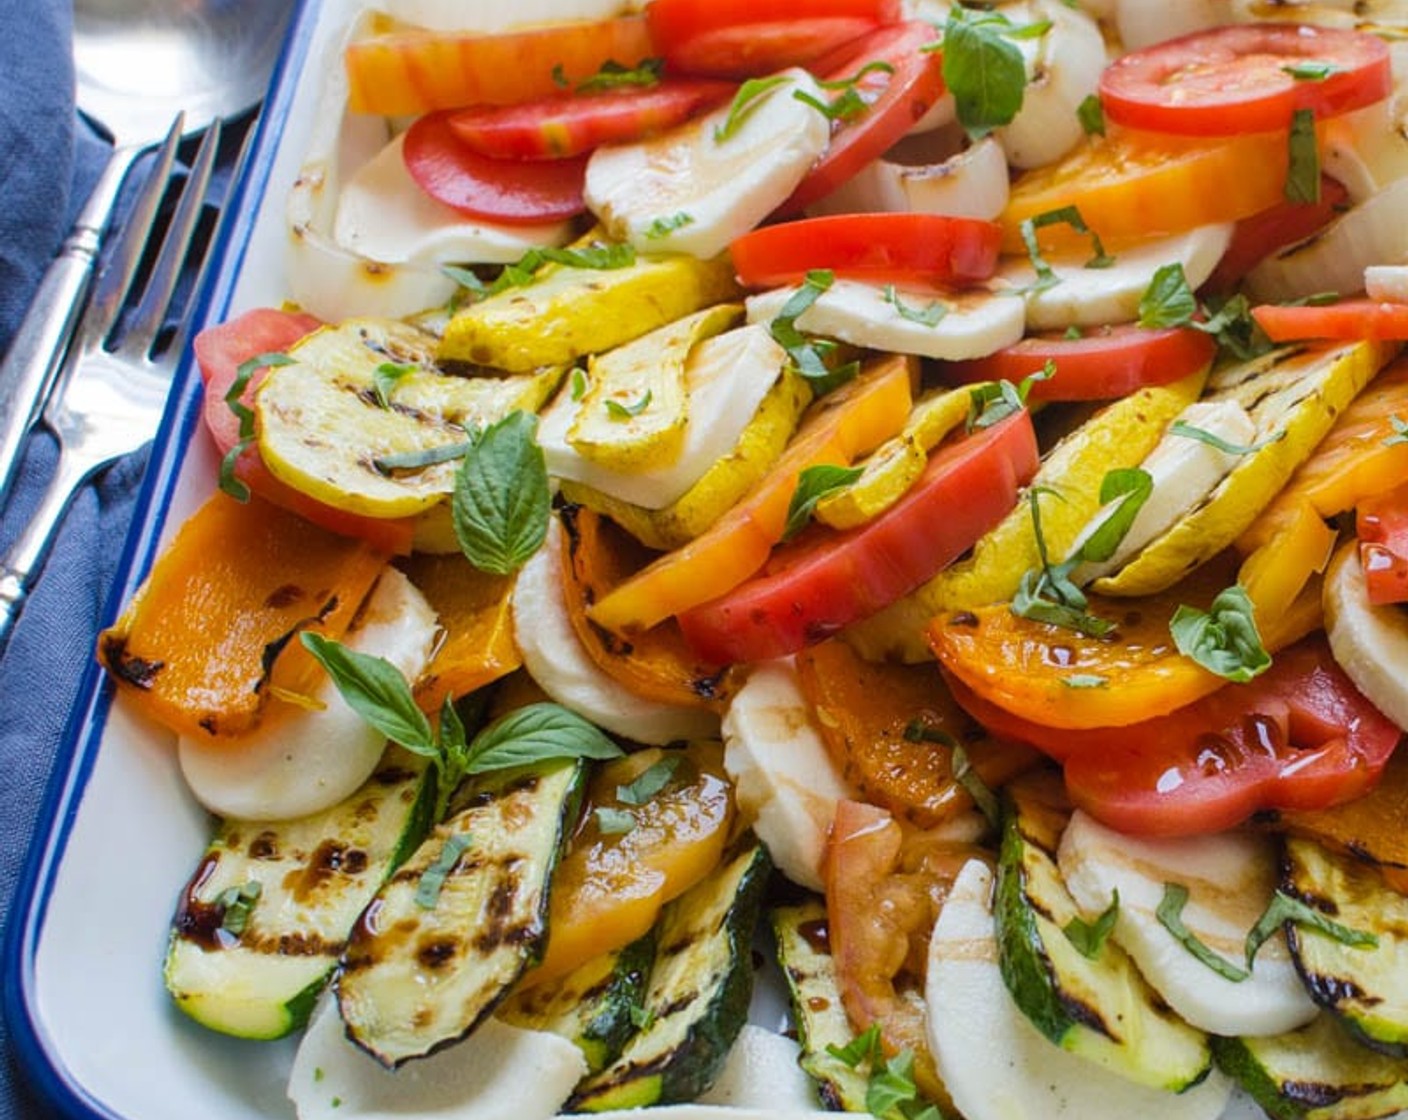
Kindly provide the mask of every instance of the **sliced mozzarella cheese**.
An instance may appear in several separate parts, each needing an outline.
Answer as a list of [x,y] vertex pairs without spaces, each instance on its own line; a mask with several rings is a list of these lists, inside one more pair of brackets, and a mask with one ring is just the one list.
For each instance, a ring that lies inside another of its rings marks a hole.
[[[951,360],[981,357],[1021,339],[1024,329],[1025,313],[1023,301],[1007,292],[976,289],[956,293],[902,290],[892,293],[884,287],[853,280],[838,279],[795,321],[800,330],[874,349]],[[761,293],[747,299],[748,318],[751,323],[768,323],[777,318],[797,288],[787,288]],[[934,302],[944,305],[945,314],[933,327],[903,316],[896,300],[912,311],[926,311]]]
[[681,707],[645,699],[629,691],[597,666],[581,646],[568,615],[562,589],[561,570],[564,535],[559,521],[552,519],[544,546],[519,570],[513,594],[514,637],[531,676],[543,690],[556,701],[606,730],[641,743],[659,745],[682,740],[719,737],[718,718],[706,710]]
[[943,214],[993,220],[1006,208],[1009,192],[1009,174],[1005,152],[995,139],[989,136],[939,162],[915,163],[889,156],[868,165],[848,181],[808,210],[816,215],[881,212],[909,212]]
[[986,864],[973,860],[963,867],[940,913],[930,944],[925,997],[928,1010],[929,1041],[941,1076],[960,1112],[969,1120],[1211,1120],[1221,1114],[1231,1095],[1230,1082],[1215,1070],[1202,1083],[1178,1095],[1131,1082],[1051,1043],[1020,1012],[1007,990],[1000,970],[991,904],[992,874]]
[[515,262],[531,249],[565,244],[572,235],[571,222],[555,222],[542,225],[504,225],[471,219],[426,195],[411,178],[403,159],[404,134],[393,138],[382,150],[352,174],[339,193],[332,233],[338,245],[369,260],[387,264],[413,263],[433,266],[448,262],[503,263]]
[[1408,303],[1408,265],[1380,265],[1367,267],[1364,273],[1364,284],[1366,295],[1373,300],[1398,303]]
[[1408,262],[1408,177],[1396,181],[1372,197],[1355,206],[1311,238],[1276,253],[1259,263],[1246,277],[1247,291],[1261,302],[1279,302],[1303,298],[1316,293],[1328,291],[1346,295],[1360,291],[1367,266],[1378,264],[1399,264]]
[[1283,936],[1278,932],[1260,949],[1250,976],[1238,983],[1225,978],[1195,958],[1160,921],[1156,913],[1168,883],[1180,883],[1190,891],[1181,921],[1205,945],[1241,968],[1246,938],[1272,899],[1278,877],[1272,838],[1236,832],[1168,840],[1122,836],[1077,810],[1066,829],[1058,853],[1059,868],[1080,908],[1093,915],[1102,912],[1117,890],[1120,902],[1114,938],[1134,959],[1144,977],[1185,1021],[1211,1033],[1230,1036],[1268,1036],[1293,1029],[1313,1019],[1317,1009],[1299,980]]
[[1402,668],[1408,664],[1408,614],[1397,605],[1375,606],[1369,602],[1357,541],[1350,541],[1341,547],[1330,564],[1324,587],[1326,630],[1335,659],[1358,688],[1381,711],[1402,728],[1408,728],[1408,684]]
[[1173,5],[1164,0],[1116,0],[1115,25],[1124,49],[1128,51],[1136,50],[1167,39],[1192,33],[1229,22],[1231,17],[1231,0],[1181,0]]
[[[1113,555],[1106,561],[1083,563],[1072,572],[1072,580],[1082,585],[1118,569],[1152,541],[1176,525],[1187,511],[1200,504],[1237,464],[1241,458],[1198,439],[1169,432],[1140,465],[1152,480],[1152,491],[1134,519]],[[1257,438],[1256,424],[1240,403],[1230,400],[1196,402],[1184,410],[1176,420],[1234,445],[1250,446]],[[1073,555],[1124,500],[1118,498],[1100,509],[1078,536],[1072,547]]]
[[1339,182],[1347,189],[1350,201],[1356,205],[1365,201],[1393,182],[1408,175],[1408,130],[1405,126],[1402,94],[1349,113],[1338,115],[1318,124],[1322,138],[1322,171]]
[[1010,124],[995,132],[1010,163],[1017,168],[1033,168],[1056,161],[1077,145],[1085,135],[1078,113],[1080,104],[1094,92],[1107,59],[1103,35],[1093,17],[1058,0],[1037,0],[1027,7],[1031,18],[1022,21],[1014,10],[1008,17],[1019,23],[1050,23],[1043,35],[1016,41],[1024,56],[1028,78],[1020,109]]
[[[280,820],[304,816],[331,807],[349,796],[368,778],[384,751],[387,737],[374,729],[345,702],[331,680],[327,679],[314,698],[321,707],[313,709],[292,708],[266,718],[253,732],[234,742],[181,737],[178,756],[184,777],[198,800],[217,815],[249,820]],[[344,644],[357,652],[384,658],[413,682],[428,662],[437,633],[437,617],[423,596],[400,571],[390,567],[382,576],[364,608],[358,628],[348,634]]]
[[582,402],[572,398],[571,385],[567,384],[541,416],[538,432],[550,475],[582,483],[621,500],[650,509],[664,508],[674,502],[717,462],[734,448],[786,364],[786,353],[762,326],[747,326],[703,341],[694,347],[686,364],[687,419],[683,446],[678,456],[670,463],[652,464],[649,470],[632,472],[614,469],[580,455],[567,439]]
[[766,845],[775,864],[790,880],[817,891],[824,889],[822,872],[828,834],[839,799],[855,796],[832,759],[814,723],[811,709],[801,692],[793,662],[789,659],[758,664],[730,703],[723,720],[726,771],[735,784],[736,797],[743,816],[754,821],[755,832]]
[[1159,267],[1175,263],[1181,264],[1191,288],[1196,289],[1209,277],[1228,246],[1233,228],[1230,223],[1200,227],[1176,236],[1142,244],[1119,253],[1109,267],[1086,267],[1089,255],[1076,259],[1053,259],[1048,261],[1058,283],[1036,290],[1036,273],[1030,261],[1012,258],[998,272],[1002,280],[1025,292],[1028,328],[1049,330],[1112,324],[1137,319],[1140,301]]
[[801,1051],[797,1041],[750,1023],[744,1025],[713,1085],[697,1098],[697,1103],[738,1108],[809,1110],[820,1108],[815,1082],[798,1065]]
[[472,30],[477,33],[499,32],[523,25],[571,20],[602,20],[640,10],[644,4],[635,0],[516,0],[510,4],[468,4],[463,0],[382,0],[380,7],[396,20],[436,31]]
[[679,252],[702,258],[713,258],[784,202],[829,144],[830,122],[820,112],[792,95],[801,92],[823,102],[826,96],[811,76],[799,68],[782,72],[782,82],[762,95],[723,140],[719,139],[733,107],[726,106],[651,140],[597,149],[589,160],[584,194],[588,205],[612,234],[646,253]]
[[325,998],[313,1017],[293,1059],[287,1091],[300,1120],[389,1120],[408,1117],[435,1117],[444,1120],[546,1120],[556,1114],[588,1067],[578,1046],[558,1035],[513,1027],[490,1017],[467,1039],[436,1054],[389,1072],[347,1038],[335,1000]]

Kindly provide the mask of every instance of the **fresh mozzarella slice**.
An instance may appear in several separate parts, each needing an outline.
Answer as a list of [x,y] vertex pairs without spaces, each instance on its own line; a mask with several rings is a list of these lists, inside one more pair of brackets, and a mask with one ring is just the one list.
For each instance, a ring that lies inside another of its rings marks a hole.
[[1165,0],[1116,0],[1115,25],[1125,51],[1136,50],[1167,39],[1188,34],[1230,22],[1231,0],[1182,0],[1172,5]]
[[1029,18],[1021,19],[1015,10],[1008,17],[1019,24],[1050,23],[1043,35],[1016,41],[1024,56],[1028,78],[1020,109],[1010,124],[995,132],[1010,162],[1015,168],[1032,168],[1055,162],[1078,144],[1085,134],[1078,112],[1081,103],[1096,92],[1097,82],[1106,62],[1105,40],[1094,18],[1058,0],[1037,0],[1027,7]]
[[1313,1019],[1317,1009],[1298,977],[1283,937],[1279,932],[1260,949],[1249,977],[1234,983],[1195,958],[1156,916],[1168,883],[1182,884],[1190,893],[1180,918],[1189,931],[1210,949],[1241,968],[1246,938],[1272,899],[1278,877],[1272,838],[1236,832],[1175,839],[1138,838],[1119,834],[1077,810],[1064,832],[1058,855],[1059,868],[1080,908],[1094,915],[1104,910],[1117,890],[1119,907],[1114,937],[1135,961],[1145,978],[1185,1021],[1211,1033],[1229,1036],[1263,1036],[1289,1031]]
[[608,731],[643,744],[661,745],[682,740],[718,737],[719,723],[711,712],[652,701],[632,693],[599,668],[583,650],[568,615],[562,589],[561,570],[564,535],[560,522],[551,520],[545,545],[519,570],[513,594],[515,640],[533,680],[554,700]]
[[441,1120],[546,1120],[556,1114],[588,1067],[578,1046],[558,1035],[513,1027],[492,1018],[485,1021],[468,1039],[433,1055],[389,1072],[348,1039],[334,999],[324,999],[309,1025],[293,1060],[287,1091],[300,1120],[392,1120],[409,1117],[435,1117]]
[[717,1105],[735,1109],[743,1108],[808,1110],[820,1108],[815,1083],[799,1066],[800,1046],[795,1040],[750,1023],[744,1025],[713,1085],[696,1099],[699,1104]]
[[631,0],[517,0],[510,4],[468,4],[463,0],[384,0],[379,6],[397,20],[435,31],[471,30],[480,33],[500,32],[517,26],[571,20],[602,20],[640,10],[645,4]]
[[533,248],[564,245],[572,234],[571,222],[557,222],[540,225],[501,225],[470,219],[426,195],[412,179],[403,161],[404,134],[397,136],[349,178],[338,197],[332,235],[338,245],[369,260],[386,264],[414,263],[432,266],[450,262],[511,263]]
[[[304,816],[333,806],[353,793],[373,771],[385,748],[386,736],[374,729],[345,702],[331,680],[327,679],[314,698],[320,708],[303,709],[285,705],[286,712],[268,716],[253,732],[233,742],[182,737],[178,749],[182,772],[196,798],[216,815],[251,820],[280,820]],[[358,628],[348,634],[345,644],[357,652],[385,658],[409,680],[414,682],[428,662],[437,633],[437,618],[426,600],[402,573],[390,567],[381,577],[364,607]]]
[[[951,360],[981,357],[1021,339],[1025,320],[1024,302],[1009,292],[975,289],[959,292],[895,290],[854,280],[838,279],[795,321],[800,330],[874,349]],[[746,300],[750,323],[768,323],[778,317],[797,289],[787,288],[760,293]],[[899,305],[913,313],[923,313],[936,303],[944,307],[944,313],[934,326],[904,316]]]
[[800,92],[823,102],[826,97],[814,78],[799,68],[782,72],[780,82],[751,102],[751,110],[728,125],[733,106],[725,106],[683,126],[644,142],[599,148],[589,159],[584,193],[588,205],[613,235],[648,253],[677,252],[708,259],[722,252],[733,239],[752,229],[788,197],[829,144],[830,122],[818,111],[793,95]]
[[999,277],[1025,293],[1029,329],[1060,329],[1111,324],[1136,320],[1141,300],[1160,266],[1181,264],[1190,287],[1196,289],[1209,277],[1228,246],[1234,226],[1228,223],[1200,227],[1176,236],[1142,244],[1119,253],[1108,267],[1088,267],[1088,258],[1048,261],[1058,282],[1044,288],[1036,287],[1036,273],[1030,261],[1013,258],[1000,269]]
[[808,210],[816,215],[883,212],[909,212],[943,214],[993,220],[1005,209],[1009,194],[1009,173],[1005,152],[995,139],[989,136],[938,162],[914,163],[895,154],[867,165],[850,180]]
[[831,757],[813,721],[811,709],[800,689],[793,661],[786,659],[756,664],[743,687],[734,696],[723,719],[726,770],[734,783],[739,808],[767,847],[776,866],[792,881],[817,891],[823,890],[823,865],[828,835],[838,800],[854,796]]
[[686,364],[687,418],[683,447],[673,462],[652,465],[649,471],[631,472],[614,469],[580,455],[567,439],[582,402],[573,398],[569,382],[550,405],[541,415],[538,434],[550,475],[582,483],[621,500],[650,509],[664,508],[674,502],[732,450],[786,364],[786,353],[762,326],[747,326],[697,343]]
[[1366,295],[1373,300],[1398,303],[1408,303],[1408,265],[1380,265],[1367,267],[1364,273],[1364,283]]
[[1369,602],[1357,541],[1351,540],[1340,548],[1329,567],[1324,586],[1325,627],[1334,657],[1359,690],[1381,711],[1401,727],[1408,728],[1408,681],[1404,679],[1403,666],[1408,665],[1408,614],[1397,605],[1375,606]]
[[[1072,573],[1072,579],[1081,586],[1118,569],[1148,544],[1178,523],[1186,512],[1201,503],[1238,463],[1239,457],[1202,440],[1169,432],[1140,465],[1152,480],[1152,490],[1112,556],[1107,561],[1082,563]],[[1230,400],[1196,402],[1184,410],[1176,420],[1233,445],[1249,446],[1256,441],[1256,423],[1238,402]],[[1078,536],[1071,550],[1074,554],[1124,500],[1117,499],[1101,508]]]
[[[1404,96],[1398,94],[1391,98],[1352,112],[1333,117],[1317,125],[1322,131],[1322,171],[1339,182],[1347,189],[1350,201],[1357,206],[1393,182],[1408,175],[1408,135],[1404,128]],[[1395,69],[1399,66],[1396,54]]]
[[942,1078],[960,1112],[969,1120],[1178,1120],[1213,1120],[1221,1114],[1232,1093],[1228,1079],[1216,1070],[1196,1086],[1180,1094],[1166,1093],[1125,1079],[1055,1045],[1043,1037],[1015,1005],[1001,977],[991,904],[992,871],[980,861],[970,861],[960,872],[941,911],[930,942],[926,988],[930,1045]]

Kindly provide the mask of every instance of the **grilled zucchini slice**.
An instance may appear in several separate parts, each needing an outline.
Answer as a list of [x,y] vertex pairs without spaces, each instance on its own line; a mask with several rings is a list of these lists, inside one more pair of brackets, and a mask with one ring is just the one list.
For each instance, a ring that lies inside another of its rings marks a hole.
[[1005,818],[994,905],[1001,974],[1015,1002],[1040,1033],[1064,1049],[1084,1056],[1128,1080],[1177,1093],[1203,1080],[1212,1066],[1207,1036],[1180,1020],[1145,982],[1126,952],[1108,940],[1093,959],[1082,955],[1063,928],[1082,915],[1058,871],[1055,854],[1070,812],[1057,776],[1048,773],[1021,778],[1005,790]]
[[355,921],[390,872],[415,848],[429,825],[434,783],[424,760],[392,744],[369,779],[347,800],[322,812],[294,820],[272,823],[223,821],[182,895],[173,921],[164,970],[165,985],[179,1008],[197,1022],[222,1033],[253,1039],[277,1039],[303,1026],[339,959]]
[[463,1038],[496,1008],[525,970],[540,959],[546,938],[549,883],[572,822],[576,819],[584,783],[585,763],[577,760],[493,772],[477,777],[457,793],[451,817],[434,831],[376,896],[356,926],[343,957],[337,995],[349,1037],[390,1069]]
[[771,864],[763,846],[750,836],[712,875],[666,906],[656,927],[657,949],[644,1005],[644,1026],[627,1044],[621,1056],[605,1070],[584,1080],[566,1106],[567,1110],[595,1112],[691,1100],[711,1084],[747,1018],[753,983],[751,945]]

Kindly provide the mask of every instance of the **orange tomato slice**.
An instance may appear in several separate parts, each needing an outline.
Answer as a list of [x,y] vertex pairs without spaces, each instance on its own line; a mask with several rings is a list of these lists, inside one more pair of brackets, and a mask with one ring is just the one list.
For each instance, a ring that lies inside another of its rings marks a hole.
[[[1008,205],[1001,218],[1004,252],[1021,254],[1026,251],[1020,232],[1021,222],[1050,211],[1076,206],[1086,224],[1110,246],[1183,232],[1205,224],[1236,221],[1264,210],[1281,200],[1290,157],[1287,132],[1255,133],[1219,138],[1184,138],[1112,128],[1106,138],[1092,137],[1059,162],[1024,173],[1013,186]],[[1090,239],[1065,225],[1051,225],[1036,231],[1043,251],[1090,252]]]
[[788,508],[802,470],[819,464],[848,464],[901,430],[909,414],[918,366],[916,359],[895,354],[869,364],[858,377],[815,404],[804,417],[800,429],[769,474],[711,528],[684,547],[663,556],[607,594],[588,610],[595,623],[621,635],[646,629],[678,613],[725,594],[760,569],[783,534]]

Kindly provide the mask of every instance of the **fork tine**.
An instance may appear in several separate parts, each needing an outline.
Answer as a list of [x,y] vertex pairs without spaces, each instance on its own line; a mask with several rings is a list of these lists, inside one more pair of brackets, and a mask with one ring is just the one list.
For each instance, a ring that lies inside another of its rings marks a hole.
[[163,196],[170,179],[171,171],[184,126],[184,111],[177,114],[167,135],[154,157],[146,179],[123,226],[111,257],[96,281],[92,299],[80,324],[77,341],[95,344],[101,341],[114,325],[135,278]]
[[121,355],[138,356],[149,352],[161,328],[188,253],[197,224],[202,212],[222,132],[217,119],[207,129],[183,187],[180,199],[169,223],[145,290],[117,350]]

